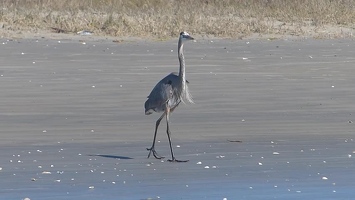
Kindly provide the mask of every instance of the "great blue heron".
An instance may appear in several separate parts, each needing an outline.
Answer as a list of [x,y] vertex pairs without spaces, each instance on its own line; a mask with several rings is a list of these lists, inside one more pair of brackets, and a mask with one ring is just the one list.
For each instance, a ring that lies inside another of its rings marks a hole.
[[161,116],[156,122],[156,124],[153,142],[151,148],[146,148],[149,152],[148,157],[149,158],[152,152],[155,158],[160,159],[165,158],[158,155],[155,149],[155,144],[157,132],[158,127],[163,117],[166,116],[167,128],[167,134],[169,142],[172,157],[171,162],[186,162],[189,160],[179,160],[175,159],[173,152],[170,134],[169,125],[169,116],[180,103],[186,101],[190,103],[194,103],[188,89],[185,72],[185,62],[183,52],[183,48],[184,42],[195,39],[186,32],[181,32],[179,37],[178,46],[178,57],[180,65],[179,73],[172,73],[168,75],[160,81],[157,84],[153,89],[147,98],[149,99],[145,103],[145,114],[148,115],[153,113],[153,111],[158,112],[164,112]]

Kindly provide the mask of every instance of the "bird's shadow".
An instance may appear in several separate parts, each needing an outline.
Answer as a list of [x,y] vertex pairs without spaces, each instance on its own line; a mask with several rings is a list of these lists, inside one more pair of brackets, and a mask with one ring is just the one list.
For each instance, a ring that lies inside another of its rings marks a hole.
[[133,159],[133,158],[125,156],[108,155],[102,154],[98,154],[94,155],[89,155],[87,156],[102,157],[107,158],[118,159],[122,160]]

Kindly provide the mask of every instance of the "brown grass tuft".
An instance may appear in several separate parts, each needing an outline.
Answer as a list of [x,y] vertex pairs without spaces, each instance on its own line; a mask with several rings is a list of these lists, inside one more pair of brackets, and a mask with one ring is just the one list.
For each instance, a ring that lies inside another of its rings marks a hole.
[[253,34],[264,35],[288,35],[322,37],[351,37],[355,27],[355,1],[351,0],[61,0],[3,0],[0,4],[2,8],[0,12],[0,20],[2,24],[2,29],[14,31],[32,31],[56,29],[65,32],[71,32],[75,33],[81,30],[91,30],[97,35],[169,38],[176,35],[182,30],[187,30],[193,34],[208,35],[219,37],[245,37]]

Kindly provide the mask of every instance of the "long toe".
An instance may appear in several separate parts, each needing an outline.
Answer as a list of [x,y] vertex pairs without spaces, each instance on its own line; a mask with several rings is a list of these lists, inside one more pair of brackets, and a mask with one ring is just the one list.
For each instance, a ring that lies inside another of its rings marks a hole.
[[156,151],[154,149],[153,154],[156,159],[163,159],[164,157],[158,155]]
[[147,151],[149,151],[147,158],[149,158],[152,152],[152,148],[147,148]]
[[178,160],[174,158],[172,159],[167,160],[170,162],[187,162],[190,160]]
[[163,159],[164,157],[158,155],[158,154],[153,147],[151,148],[147,148],[148,152],[149,150],[148,159],[150,156],[152,152],[153,154],[153,156],[157,159]]

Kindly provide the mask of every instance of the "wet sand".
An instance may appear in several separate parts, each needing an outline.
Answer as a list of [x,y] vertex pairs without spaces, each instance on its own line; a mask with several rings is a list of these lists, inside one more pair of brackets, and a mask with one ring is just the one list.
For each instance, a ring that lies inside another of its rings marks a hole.
[[354,196],[355,172],[355,132],[355,90],[355,45],[353,40],[202,40],[186,44],[185,51],[187,74],[195,104],[189,105],[181,104],[171,116],[171,127],[174,150],[178,159],[189,159],[188,163],[168,163],[170,152],[163,122],[158,133],[157,152],[167,158],[162,161],[147,157],[146,148],[151,146],[155,122],[159,114],[145,116],[143,105],[146,97],[157,82],[172,71],[178,71],[177,45],[175,40],[162,42],[138,41],[115,43],[110,40],[88,40],[84,43],[78,40],[28,39],[11,40],[1,39],[0,97],[0,148],[1,164],[0,199],[229,199],[350,199]]

